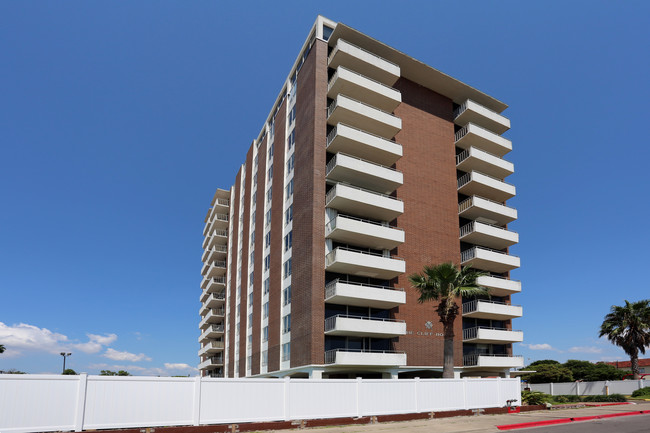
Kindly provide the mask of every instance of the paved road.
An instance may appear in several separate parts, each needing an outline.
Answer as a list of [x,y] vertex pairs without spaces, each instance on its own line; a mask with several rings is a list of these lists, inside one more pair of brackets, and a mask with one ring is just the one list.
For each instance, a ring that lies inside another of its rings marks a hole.
[[523,432],[528,431],[531,433],[646,433],[650,432],[650,415],[643,415],[627,416],[623,417],[580,422],[552,426],[512,430],[512,432]]

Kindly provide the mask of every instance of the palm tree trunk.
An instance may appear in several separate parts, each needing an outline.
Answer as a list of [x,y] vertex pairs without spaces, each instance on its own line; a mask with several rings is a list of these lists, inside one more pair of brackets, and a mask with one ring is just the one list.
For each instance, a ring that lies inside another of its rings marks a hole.
[[633,374],[633,378],[634,380],[638,380],[641,378],[639,370],[638,357],[638,351],[633,351],[630,355],[631,365],[631,369]]
[[442,378],[454,378],[454,330],[453,328],[454,322],[453,318],[450,322],[450,320],[443,322],[444,334],[443,370]]

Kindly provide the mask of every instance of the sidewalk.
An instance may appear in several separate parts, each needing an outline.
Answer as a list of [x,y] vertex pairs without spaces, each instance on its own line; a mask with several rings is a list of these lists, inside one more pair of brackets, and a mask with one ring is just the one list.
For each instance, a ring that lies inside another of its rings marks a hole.
[[[327,427],[325,431],[329,433],[365,433],[388,432],[415,433],[429,433],[433,430],[437,433],[453,433],[476,432],[492,433],[501,432],[496,426],[500,425],[542,421],[576,417],[595,416],[609,414],[650,410],[650,402],[643,401],[635,404],[611,406],[589,407],[577,409],[564,409],[539,411],[516,414],[470,416],[424,420],[420,420],[397,422],[390,422],[373,424]],[[301,431],[316,431],[321,428],[308,428]],[[275,430],[279,432],[296,432],[296,430]],[[648,417],[650,422],[650,415],[637,415]],[[524,431],[529,429],[519,430]]]

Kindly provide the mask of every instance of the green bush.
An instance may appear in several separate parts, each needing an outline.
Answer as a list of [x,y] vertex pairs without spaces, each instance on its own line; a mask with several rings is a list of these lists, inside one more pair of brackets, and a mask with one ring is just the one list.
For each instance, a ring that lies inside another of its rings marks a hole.
[[546,403],[551,400],[552,397],[550,395],[537,391],[528,391],[524,390],[521,395],[522,395],[521,399],[522,403],[530,405],[541,405]]
[[580,402],[582,401],[579,395],[557,395],[553,396],[553,400],[558,403],[569,403]]
[[603,395],[594,395],[584,396],[583,399],[584,402],[627,402],[626,398],[620,394],[612,394],[607,396]]
[[643,397],[650,396],[650,387],[644,387],[637,390],[636,390],[632,393],[632,397]]

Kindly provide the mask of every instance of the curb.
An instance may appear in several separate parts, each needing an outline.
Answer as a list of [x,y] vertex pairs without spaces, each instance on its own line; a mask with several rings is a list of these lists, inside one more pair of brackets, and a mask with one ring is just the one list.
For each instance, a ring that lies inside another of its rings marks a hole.
[[577,417],[540,421],[530,422],[513,424],[501,425],[495,426],[500,430],[511,430],[515,429],[536,427],[567,423],[609,418],[645,414],[650,414],[650,410],[644,410],[642,411],[626,412],[593,416]]

